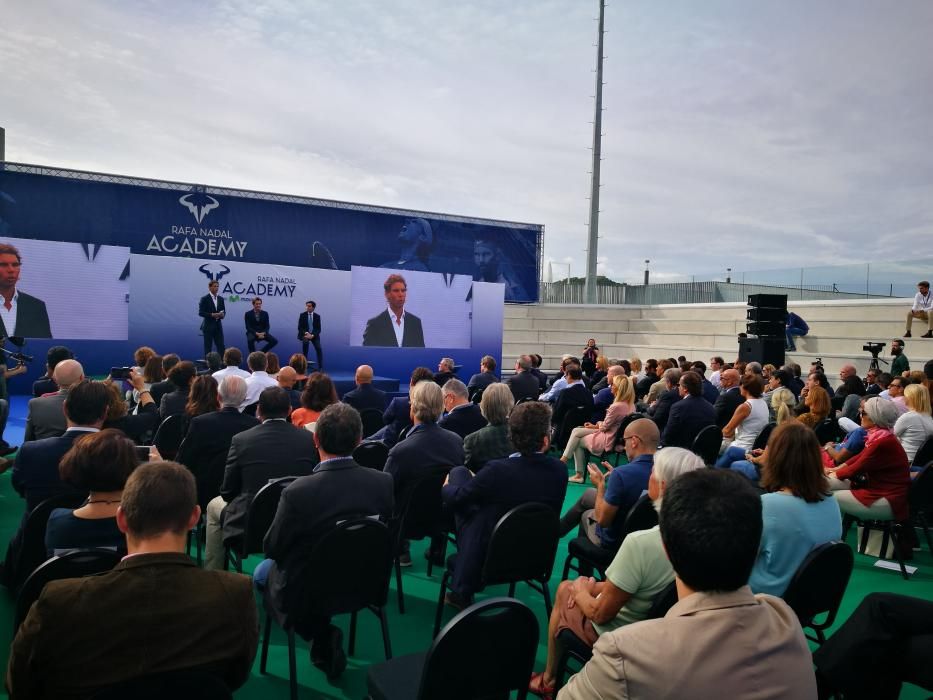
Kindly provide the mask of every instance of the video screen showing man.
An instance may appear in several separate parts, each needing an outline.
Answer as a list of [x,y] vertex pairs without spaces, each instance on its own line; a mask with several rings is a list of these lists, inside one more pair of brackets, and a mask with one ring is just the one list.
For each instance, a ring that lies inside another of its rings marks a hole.
[[3,337],[52,338],[52,334],[46,304],[41,300],[17,289],[22,265],[22,258],[17,248],[10,244],[0,243],[0,295],[2,299],[0,306],[0,332]]
[[378,315],[368,320],[363,335],[363,346],[400,347],[425,347],[423,331],[420,318],[404,310],[407,297],[407,284],[405,278],[398,274],[390,274],[383,285],[388,308]]

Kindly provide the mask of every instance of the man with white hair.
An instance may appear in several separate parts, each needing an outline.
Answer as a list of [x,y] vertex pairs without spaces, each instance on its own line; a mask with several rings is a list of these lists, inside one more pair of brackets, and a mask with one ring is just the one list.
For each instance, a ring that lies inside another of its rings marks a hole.
[[456,378],[456,369],[454,359],[449,357],[443,357],[439,362],[437,370],[434,375],[434,380],[438,386],[443,387],[446,382],[452,379]]
[[245,379],[234,374],[223,377],[218,387],[221,409],[191,418],[186,436],[181,445],[176,457],[177,461],[188,467],[196,477],[199,504],[204,508],[210,500],[218,495],[231,442],[234,436],[257,425],[258,421],[255,417],[239,412],[238,407],[244,399],[247,389]]
[[67,359],[59,362],[55,367],[52,378],[60,389],[54,394],[29,400],[24,442],[63,435],[67,427],[65,415],[62,408],[71,387],[76,385],[85,379],[82,365],[74,359]]
[[442,391],[446,414],[439,422],[440,427],[456,433],[462,438],[486,426],[487,422],[478,406],[469,400],[467,387],[460,380],[452,379],[443,384]]

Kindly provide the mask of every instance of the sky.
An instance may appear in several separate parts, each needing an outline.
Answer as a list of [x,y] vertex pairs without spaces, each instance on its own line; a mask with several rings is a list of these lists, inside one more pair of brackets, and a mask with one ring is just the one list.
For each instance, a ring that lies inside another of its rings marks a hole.
[[[196,2],[0,0],[0,126],[5,127],[7,160],[541,224],[545,225],[545,260],[556,261],[554,278],[585,273],[598,0],[233,0]],[[599,272],[621,281],[638,282],[648,258],[655,281],[680,275],[721,276],[726,271],[844,264],[922,255],[933,231],[933,2],[857,0],[613,0],[606,12],[602,185],[600,193]]]

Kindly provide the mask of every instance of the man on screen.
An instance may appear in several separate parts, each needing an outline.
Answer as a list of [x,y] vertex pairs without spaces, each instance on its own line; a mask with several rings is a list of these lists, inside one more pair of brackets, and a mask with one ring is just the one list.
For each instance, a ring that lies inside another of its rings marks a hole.
[[390,274],[383,285],[388,308],[380,314],[368,320],[363,335],[363,346],[401,347],[425,347],[421,319],[403,310],[407,297],[407,283],[400,274]]
[[309,344],[315,348],[317,360],[317,370],[323,370],[322,350],[320,342],[321,326],[321,319],[320,315],[316,313],[316,302],[309,299],[306,303],[306,311],[299,316],[298,321],[298,339],[302,341],[302,350],[306,360],[308,356]]
[[43,301],[16,289],[20,274],[22,261],[18,249],[9,244],[0,243],[0,295],[3,299],[0,303],[0,333],[3,337],[52,338],[48,314]]
[[250,353],[256,351],[256,341],[260,340],[265,342],[265,346],[261,352],[268,352],[278,343],[277,339],[269,333],[270,327],[269,314],[262,309],[262,299],[257,297],[252,300],[253,309],[246,312],[244,317],[246,330],[247,342]]
[[199,316],[202,317],[201,329],[203,336],[205,357],[211,350],[212,344],[216,346],[218,352],[223,353],[225,349],[222,321],[225,315],[225,305],[223,297],[218,294],[220,283],[216,280],[212,280],[208,286],[209,293],[200,298],[199,305]]

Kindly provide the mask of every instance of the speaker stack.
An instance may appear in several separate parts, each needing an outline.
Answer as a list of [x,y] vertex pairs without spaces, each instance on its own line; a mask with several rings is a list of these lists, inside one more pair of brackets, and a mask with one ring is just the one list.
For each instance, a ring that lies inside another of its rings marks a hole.
[[747,325],[747,333],[749,337],[739,337],[739,361],[749,362],[754,361],[779,367],[785,363],[785,332],[787,312],[787,295],[771,294],[756,294],[748,296]]

